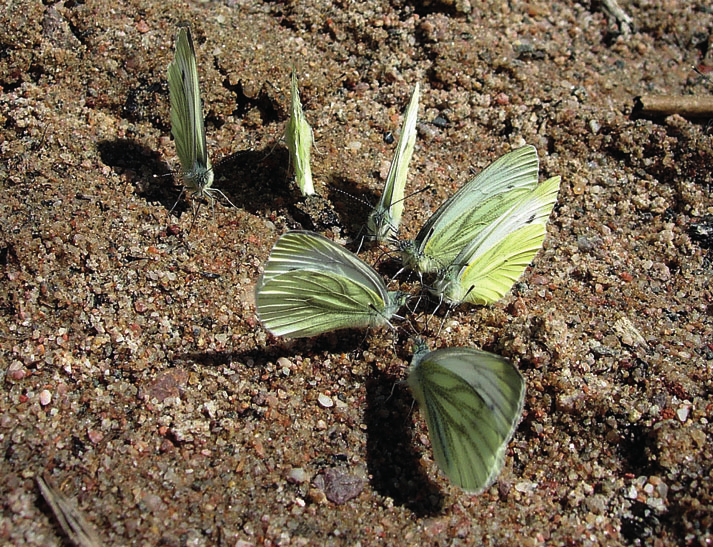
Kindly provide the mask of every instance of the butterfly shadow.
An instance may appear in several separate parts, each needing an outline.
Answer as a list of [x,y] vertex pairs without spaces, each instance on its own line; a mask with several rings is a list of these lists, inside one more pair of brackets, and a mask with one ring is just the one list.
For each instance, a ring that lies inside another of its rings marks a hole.
[[429,479],[420,461],[421,456],[414,446],[414,435],[410,417],[412,410],[412,400],[403,382],[394,386],[394,378],[376,370],[367,380],[367,407],[365,413],[365,420],[367,428],[367,462],[372,486],[378,494],[392,498],[395,504],[407,508],[420,518],[432,516],[441,512],[444,499],[439,487]]
[[[213,158],[214,181],[212,185],[214,197],[228,207],[233,204],[254,214],[262,215],[273,210],[281,204],[292,207],[299,197],[285,181],[288,177],[286,167],[289,161],[285,150],[264,148],[259,150],[242,150],[222,158]],[[183,198],[182,178],[180,173],[174,171],[166,160],[162,159],[158,152],[132,139],[110,139],[101,141],[97,145],[97,149],[104,164],[110,167],[136,188],[136,193],[148,201],[160,203],[165,209],[178,216],[191,209],[191,200]],[[226,202],[221,193],[231,202]]]
[[181,188],[173,183],[173,174],[168,164],[162,160],[158,152],[133,139],[110,139],[97,142],[97,150],[103,163],[111,168],[124,179],[125,183],[132,184],[136,189],[137,194],[150,201],[158,201],[163,206],[169,209],[175,204],[181,192]]
[[329,179],[329,183],[327,187],[328,196],[342,220],[345,227],[357,234],[362,231],[369,215],[380,199],[380,191],[374,190],[347,177],[332,175]]
[[319,194],[304,197],[295,183],[289,165],[289,154],[286,148],[272,145],[260,150],[238,152],[222,160],[216,168],[216,175],[225,176],[223,186],[231,195],[240,196],[237,205],[254,214],[262,216],[271,215],[275,210],[286,217],[290,229],[304,229],[323,231],[334,226],[341,226],[341,221],[329,199]]

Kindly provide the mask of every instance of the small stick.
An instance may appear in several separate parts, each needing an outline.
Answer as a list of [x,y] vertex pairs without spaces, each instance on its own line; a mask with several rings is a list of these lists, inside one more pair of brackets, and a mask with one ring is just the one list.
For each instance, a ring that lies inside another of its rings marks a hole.
[[650,95],[635,98],[635,102],[633,114],[647,116],[668,116],[674,114],[678,114],[685,117],[713,117],[713,96],[680,96]]
[[57,521],[71,543],[78,547],[98,547],[102,545],[96,531],[83,516],[70,500],[66,498],[57,490],[50,485],[49,480],[38,476],[36,481],[44,499],[51,509]]

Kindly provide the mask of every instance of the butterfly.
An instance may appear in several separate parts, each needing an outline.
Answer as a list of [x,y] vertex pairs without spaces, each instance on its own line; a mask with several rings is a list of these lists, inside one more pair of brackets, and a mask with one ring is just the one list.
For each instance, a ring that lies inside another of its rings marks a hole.
[[303,112],[298,89],[296,74],[293,69],[291,83],[291,106],[290,115],[285,132],[285,138],[295,172],[295,180],[304,196],[315,194],[312,178],[310,162],[310,153],[313,142],[313,130],[306,120]]
[[483,228],[448,266],[439,270],[435,283],[429,288],[430,292],[451,304],[466,302],[479,305],[485,305],[498,300],[504,296],[523,273],[541,247],[546,233],[546,224],[557,198],[561,178],[557,176],[545,181],[530,192],[520,196],[500,217]]
[[435,460],[452,483],[471,493],[480,493],[493,482],[503,467],[507,446],[521,418],[524,403],[525,381],[515,366],[508,360],[500,356],[471,348],[459,347],[429,351],[424,342],[418,341],[407,381],[418,404],[425,416]]
[[388,290],[382,278],[373,268],[339,245],[321,235],[306,231],[291,231],[281,236],[273,247],[257,287],[256,295],[257,313],[264,326],[273,334],[290,338],[315,336],[325,332],[346,328],[375,327],[389,324],[391,318],[406,301],[408,294]]
[[404,267],[417,272],[421,275],[438,271],[450,265],[463,249],[475,239],[481,231],[497,220],[523,196],[531,192],[537,185],[539,164],[536,149],[531,146],[525,146],[501,157],[464,185],[438,209],[420,230],[415,239],[399,242],[399,249]]
[[394,235],[398,229],[403,211],[403,202],[408,166],[415,146],[416,134],[416,125],[420,92],[419,84],[416,84],[406,111],[403,124],[396,151],[385,184],[384,190],[378,204],[370,214],[366,224],[366,234],[380,242],[384,242]]
[[171,109],[170,114],[172,130],[181,167],[185,188],[198,198],[207,197],[213,201],[211,194],[217,190],[211,188],[214,177],[212,166],[207,154],[205,130],[204,126],[197,71],[195,51],[189,27],[178,30],[174,60],[168,66],[168,77]]

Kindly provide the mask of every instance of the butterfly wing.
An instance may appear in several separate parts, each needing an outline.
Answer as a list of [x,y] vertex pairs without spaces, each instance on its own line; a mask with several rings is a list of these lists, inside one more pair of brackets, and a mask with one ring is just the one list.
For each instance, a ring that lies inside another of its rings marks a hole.
[[304,115],[298,89],[296,74],[293,69],[291,84],[291,115],[286,127],[285,138],[295,172],[295,179],[303,195],[311,195],[315,193],[311,174],[310,155],[313,142],[313,132]]
[[440,272],[431,292],[452,303],[467,302],[484,305],[502,298],[523,273],[541,247],[546,231],[546,224],[557,198],[561,177],[552,177],[520,199],[498,219],[483,230],[476,237],[456,258],[452,265]]
[[498,218],[522,196],[530,192],[537,184],[539,162],[535,148],[529,145],[511,152],[499,158],[466,184],[445,202],[424,225],[414,241],[407,241],[401,244],[402,261],[406,267],[421,273],[435,272],[446,266],[486,227]]
[[506,359],[496,355],[469,348],[448,348],[430,352],[423,350],[415,354],[408,380],[414,396],[425,415],[435,460],[451,482],[469,492],[480,493],[492,483],[503,467],[507,446],[521,417],[524,399],[525,382],[518,370]]
[[416,126],[420,93],[420,87],[417,83],[406,111],[403,124],[396,151],[386,181],[383,193],[379,203],[369,216],[366,225],[367,234],[382,242],[393,236],[398,229],[403,211],[403,203],[408,167],[414,148],[417,134]]
[[[274,245],[267,263],[265,264],[263,278],[267,279],[286,272],[296,270],[308,270],[327,271],[338,275],[351,277],[359,283],[369,287],[378,292],[385,286],[382,278],[372,267],[365,263],[355,255],[326,237],[313,232],[301,230],[295,230],[283,234]],[[387,293],[384,287],[383,294]]]
[[195,193],[201,195],[211,186],[213,179],[213,172],[207,153],[206,138],[203,120],[195,52],[189,28],[181,28],[177,34],[175,57],[168,67],[168,76],[171,110],[170,114],[172,130],[186,186]]
[[256,297],[258,314],[265,327],[274,334],[291,338],[315,336],[325,332],[346,328],[376,327],[386,324],[394,312],[391,294],[387,294],[387,301],[383,300],[380,294],[346,276],[341,276],[333,273],[310,270],[296,270],[270,278],[263,283]]
[[264,325],[274,334],[290,337],[312,336],[332,330],[385,325],[403,303],[403,297],[398,293],[389,292],[383,280],[373,268],[345,249],[321,235],[305,231],[292,231],[281,236],[273,248],[258,286],[256,299],[258,314]]

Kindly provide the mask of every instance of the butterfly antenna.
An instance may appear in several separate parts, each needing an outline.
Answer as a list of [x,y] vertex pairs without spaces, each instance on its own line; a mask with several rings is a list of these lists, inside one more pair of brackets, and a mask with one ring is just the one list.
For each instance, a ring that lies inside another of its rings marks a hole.
[[[212,188],[208,191],[211,193],[215,193],[220,194],[225,201],[234,208],[238,207],[234,204],[232,202],[220,189],[216,188]],[[211,201],[214,203],[215,199],[211,197]]]
[[393,202],[392,205],[406,200],[412,198],[412,197],[429,190],[433,187],[430,185],[426,185],[426,186],[407,195],[406,195],[399,200]]
[[371,203],[366,200],[357,197],[352,194],[341,189],[336,187],[331,189],[342,194],[359,203],[368,207],[372,209],[374,209],[374,207]]
[[384,256],[390,256],[391,252],[390,250],[384,250],[377,258],[374,263],[373,266],[376,267],[382,260]]
[[391,391],[389,396],[385,399],[384,403],[386,403],[390,400],[394,393],[397,385],[402,384],[405,382],[402,380],[400,380],[395,382],[392,385]]

